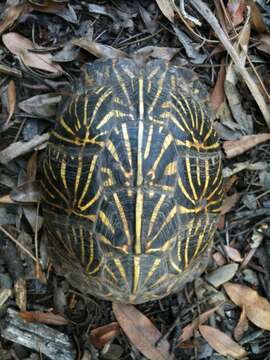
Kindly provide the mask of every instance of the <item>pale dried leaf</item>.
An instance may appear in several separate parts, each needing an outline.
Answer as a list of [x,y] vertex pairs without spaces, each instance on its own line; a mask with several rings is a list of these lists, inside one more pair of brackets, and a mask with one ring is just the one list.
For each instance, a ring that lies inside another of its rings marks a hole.
[[222,266],[226,264],[226,260],[223,255],[219,252],[216,252],[212,254],[212,256],[215,262],[218,266]]
[[238,269],[239,264],[232,263],[231,264],[227,264],[223,266],[218,268],[205,276],[205,279],[216,288],[233,278]]
[[239,320],[234,330],[234,337],[236,341],[239,341],[242,337],[244,333],[244,332],[248,330],[248,320],[246,316],[246,311],[244,306],[242,309],[242,311]]
[[4,16],[3,20],[0,21],[0,35],[10,27],[14,24],[15,21],[25,14],[31,11],[31,6],[25,2],[24,3],[13,6],[8,9]]
[[14,54],[20,57],[24,64],[28,66],[50,72],[55,73],[60,73],[63,71],[60,65],[53,63],[51,54],[47,53],[37,53],[29,51],[30,49],[34,49],[34,45],[31,40],[19,34],[14,32],[6,33],[2,37],[3,42],[8,49]]
[[245,0],[229,0],[227,5],[227,9],[230,15],[233,25],[236,26],[242,23],[244,19],[244,12],[246,8]]
[[156,0],[156,2],[159,8],[163,14],[170,22],[174,22],[174,8],[172,3],[171,0]]
[[150,57],[153,58],[161,59],[169,61],[178,53],[180,49],[178,48],[165,47],[151,46],[146,46],[136,51],[136,54],[143,56],[142,55],[148,58]]
[[219,330],[213,327],[205,325],[200,325],[199,328],[200,333],[209,344],[212,348],[220,354],[226,356],[230,356],[235,359],[240,359],[247,355],[247,352],[239,345],[232,339],[227,335]]
[[264,23],[263,17],[259,6],[256,4],[254,0],[246,0],[248,5],[251,9],[251,20],[252,28],[256,30],[257,33],[262,34],[266,33],[269,31]]
[[258,46],[257,44],[257,49],[258,49],[268,54],[269,56],[270,54],[270,35],[268,34],[262,34],[259,38],[260,42]]
[[223,147],[227,158],[232,158],[241,154],[249,150],[257,145],[269,140],[270,140],[270,133],[261,133],[263,134],[251,135],[243,136],[242,138],[238,140],[226,141],[224,142]]
[[52,93],[47,93],[49,94],[43,94],[34,96],[23,101],[18,104],[18,107],[25,112],[29,114],[45,118],[51,117],[56,115],[57,107],[62,98],[61,96],[58,96]]
[[120,326],[134,346],[136,346],[142,353],[145,356],[151,360],[167,360],[174,359],[173,355],[171,355],[169,350],[170,346],[166,339],[161,342],[157,347],[156,342],[161,338],[161,334],[149,319],[144,315],[137,309],[132,305],[113,303],[113,311],[118,322]]
[[269,301],[265,298],[259,295],[256,291],[252,289],[247,286],[239,284],[228,283],[223,285],[226,292],[230,298],[234,303],[242,308],[245,307],[247,318],[253,323],[257,326],[263,329],[270,331],[270,305]]
[[25,279],[20,278],[15,282],[14,286],[16,302],[17,305],[21,311],[25,311],[26,310],[27,300],[27,296],[26,283]]
[[72,44],[80,47],[92,54],[98,58],[111,58],[109,59],[116,58],[128,58],[129,56],[124,51],[117,49],[114,48],[110,46],[101,44],[93,41],[91,41],[85,38],[82,38],[78,39],[73,39],[71,42]]
[[230,259],[236,262],[242,262],[243,260],[243,259],[240,254],[238,250],[228,245],[224,245],[224,250],[225,248],[226,253]]
[[15,110],[16,100],[16,91],[15,82],[12,80],[10,80],[8,86],[8,92],[7,90],[8,98],[8,108],[9,114],[7,119],[6,124],[9,122],[13,115]]

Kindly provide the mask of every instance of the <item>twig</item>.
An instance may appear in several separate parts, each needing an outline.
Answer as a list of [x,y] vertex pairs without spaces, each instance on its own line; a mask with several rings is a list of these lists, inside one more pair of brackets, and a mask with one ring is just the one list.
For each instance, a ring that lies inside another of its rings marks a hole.
[[263,97],[259,91],[257,85],[251,77],[242,63],[237,53],[219,24],[215,16],[212,12],[204,2],[200,0],[190,0],[190,2],[193,6],[205,19],[210,25],[213,29],[220,40],[231,57],[237,67],[239,72],[243,78],[261,111],[268,126],[270,129],[270,113],[267,107],[267,105]]

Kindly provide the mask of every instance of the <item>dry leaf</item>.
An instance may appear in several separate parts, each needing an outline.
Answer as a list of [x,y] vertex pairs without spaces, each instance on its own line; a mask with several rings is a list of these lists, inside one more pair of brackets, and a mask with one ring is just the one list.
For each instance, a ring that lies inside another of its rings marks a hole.
[[123,51],[118,49],[116,49],[110,46],[101,44],[96,42],[90,41],[85,38],[82,38],[78,39],[73,39],[71,42],[72,44],[80,47],[92,54],[98,58],[111,58],[109,59],[116,58],[126,58],[130,57]]
[[217,306],[201,314],[194,320],[193,320],[191,324],[189,324],[183,328],[182,333],[180,337],[180,341],[183,342],[187,341],[188,340],[193,336],[194,332],[194,331],[198,329],[200,325],[207,321],[212,314],[218,309],[220,305]]
[[59,73],[59,74],[63,71],[60,65],[56,64],[53,64],[51,54],[46,53],[42,53],[42,54],[29,51],[29,49],[34,49],[34,45],[31,40],[19,34],[14,32],[10,32],[2,36],[2,40],[6,47],[15,55],[19,56],[25,65],[35,68],[54,73]]
[[119,334],[120,330],[120,328],[117,322],[112,322],[112,323],[99,327],[90,331],[90,338],[91,342],[97,349],[101,349],[110,341]]
[[7,90],[8,98],[8,110],[9,114],[7,120],[6,119],[6,124],[8,123],[13,115],[15,110],[16,100],[16,91],[15,84],[13,80],[10,80],[8,86],[8,92]]
[[152,58],[161,59],[169,61],[178,53],[180,49],[178,48],[167,47],[151,46],[148,46],[141,48],[137,51],[136,50],[136,54],[145,56],[147,58],[151,57]]
[[220,215],[224,215],[226,214],[233,208],[240,198],[241,195],[238,193],[236,193],[232,195],[225,198],[223,201],[220,212]]
[[212,256],[214,260],[218,266],[222,266],[226,264],[226,260],[220,252],[216,252],[212,254]]
[[244,332],[248,330],[248,320],[246,316],[246,314],[245,307],[243,307],[239,320],[234,330],[234,337],[236,341],[239,341],[242,337],[244,333]]
[[240,359],[248,354],[247,353],[240,345],[239,345],[232,339],[227,335],[219,330],[213,327],[205,325],[200,325],[199,328],[200,333],[209,344],[212,348],[220,354],[226,356],[230,356],[235,359]]
[[25,14],[31,11],[31,6],[25,2],[24,3],[13,6],[8,9],[4,16],[3,20],[0,21],[0,34],[1,34],[14,24],[15,21]]
[[36,203],[41,200],[41,196],[39,182],[37,181],[29,181],[15,187],[11,192],[10,195],[11,200],[18,203],[24,203],[22,204],[29,203]]
[[230,259],[236,262],[242,262],[243,260],[243,259],[240,254],[238,250],[228,245],[224,245],[224,250],[225,248],[226,253]]
[[16,302],[16,303],[20,310],[24,311],[25,309],[26,311],[27,301],[27,296],[26,283],[25,279],[20,278],[15,282],[14,287],[15,294]]
[[263,17],[261,13],[260,8],[255,2],[254,0],[247,0],[248,7],[249,5],[251,9],[251,20],[252,28],[256,30],[256,32],[260,34],[266,33],[269,31],[264,23]]
[[270,140],[270,133],[260,133],[262,134],[252,135],[248,135],[241,137],[242,138],[238,140],[226,141],[224,142],[223,147],[227,158],[232,158],[241,154],[249,150],[259,144],[264,142],[268,140]]
[[233,278],[233,277],[237,271],[239,265],[234,263],[230,263],[232,264],[227,264],[223,266],[218,268],[205,276],[205,279],[212,285],[217,288],[218,287]]
[[160,343],[157,347],[155,343],[159,340],[162,335],[156,328],[150,320],[132,305],[113,303],[113,310],[116,318],[120,326],[134,346],[135,346],[140,350],[142,354],[151,360],[169,360],[175,358],[169,353],[170,345],[166,339],[160,342]]
[[217,112],[221,104],[223,103],[224,99],[224,91],[225,71],[225,67],[223,66],[221,66],[219,71],[218,74],[217,80],[212,92],[211,93],[210,97],[210,101],[212,108],[214,112]]
[[170,22],[174,22],[174,8],[172,3],[171,0],[156,0],[156,2],[159,8],[163,14]]
[[244,19],[244,12],[246,8],[246,5],[245,0],[229,0],[227,5],[227,9],[230,15],[233,25],[236,26],[240,24]]
[[19,313],[20,317],[24,320],[33,323],[39,323],[52,325],[57,326],[61,326],[69,324],[69,321],[60,315],[54,314],[55,313],[36,311],[24,311]]
[[228,283],[223,285],[226,292],[230,298],[234,303],[242,308],[245,307],[247,318],[253,323],[257,326],[263,329],[270,331],[270,305],[269,301],[265,298],[261,296],[254,290],[246,286],[239,284]]
[[257,45],[257,49],[258,49],[268,54],[269,56],[270,54],[270,35],[268,34],[263,34],[259,37],[260,43],[261,44]]

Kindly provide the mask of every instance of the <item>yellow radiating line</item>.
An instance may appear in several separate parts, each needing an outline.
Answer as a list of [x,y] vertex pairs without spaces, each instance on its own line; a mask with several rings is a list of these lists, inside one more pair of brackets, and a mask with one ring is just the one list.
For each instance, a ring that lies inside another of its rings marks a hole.
[[115,202],[116,205],[118,209],[120,217],[122,221],[124,229],[124,231],[128,241],[128,246],[131,246],[131,237],[129,232],[128,223],[121,203],[118,197],[117,193],[114,193],[113,195]]
[[74,101],[75,101],[74,97],[71,97],[71,98],[68,108],[68,113],[70,117],[74,117],[72,115],[72,106],[74,106]]
[[188,101],[187,101],[186,97],[180,94],[181,97],[184,102],[185,102],[186,106],[187,107],[190,114],[191,121],[192,123],[192,127],[195,128],[195,124],[193,111],[192,111]]
[[99,213],[99,217],[102,222],[106,227],[110,229],[110,230],[114,235],[115,231],[114,228],[110,222],[110,221],[104,212],[100,210]]
[[209,160],[207,159],[205,159],[205,182],[203,191],[200,197],[200,199],[203,199],[205,196],[208,189],[209,181],[210,177],[209,170]]
[[137,255],[141,254],[142,251],[141,246],[141,234],[142,224],[143,204],[143,194],[141,189],[139,188],[137,192],[136,199],[136,203],[135,222],[135,229],[136,237],[135,250],[135,254]]
[[184,141],[183,141],[176,139],[175,141],[176,145],[179,145],[184,146],[188,148],[195,147],[198,151],[202,150],[206,150],[217,149],[219,148],[219,144],[217,143],[211,144],[213,145],[206,146],[202,143],[197,142],[196,138],[195,140],[194,138],[195,142],[192,142],[188,140]]
[[153,181],[155,178],[155,172],[157,167],[159,163],[159,162],[167,149],[173,141],[172,135],[170,134],[168,134],[164,140],[164,142],[160,152],[155,162],[154,163],[152,168],[148,173],[152,178]]
[[71,134],[71,135],[76,136],[75,132],[69,127],[65,121],[64,117],[62,115],[60,118],[60,123],[65,130]]
[[169,163],[166,167],[164,171],[164,175],[170,176],[171,175],[175,174],[177,170],[177,162],[176,160],[174,161]]
[[92,177],[95,167],[97,159],[98,159],[98,155],[94,155],[90,165],[90,167],[87,178],[86,183],[84,187],[83,191],[78,203],[78,207],[80,208],[82,202],[85,196],[88,191],[88,190]]
[[162,194],[153,211],[150,221],[150,223],[148,233],[147,237],[148,235],[149,237],[151,233],[156,220],[157,216],[162,205],[166,197],[164,194]]
[[96,115],[104,101],[112,94],[112,89],[109,88],[102,94],[96,104],[90,121],[87,127],[90,128],[95,119]]
[[135,75],[130,69],[125,66],[121,69],[128,75],[128,77],[132,80],[135,76]]
[[132,115],[127,113],[120,112],[119,110],[112,110],[104,116],[100,121],[100,122],[96,128],[99,129],[108,123],[111,119],[115,117],[115,118],[119,119],[126,116],[127,117],[132,117]]
[[111,241],[108,238],[101,234],[99,234],[99,238],[100,242],[101,242],[113,248],[114,249],[120,250],[121,251],[125,253],[125,254],[129,254],[129,250],[127,246],[123,245],[124,246],[117,246],[113,245]]
[[83,230],[82,226],[79,227],[80,236],[81,250],[81,254],[82,262],[84,265],[85,259],[85,252],[84,237]]
[[203,140],[203,143],[207,143],[206,142],[210,136],[211,136],[214,131],[212,126],[211,125],[208,131]]
[[148,254],[159,252],[161,252],[166,253],[169,249],[171,247],[172,243],[174,243],[176,238],[174,235],[173,237],[166,241],[161,247],[157,248],[150,248],[151,244],[152,246],[152,241],[150,241],[147,245],[147,250],[144,252]]
[[189,245],[191,235],[195,218],[193,218],[190,222],[189,220],[188,228],[188,232],[185,244],[185,263],[184,267],[187,268],[189,263],[188,255]]
[[157,91],[151,104],[148,110],[148,114],[149,114],[154,111],[153,110],[158,100],[163,89],[164,77],[165,79],[166,72],[164,72],[161,76],[159,82],[158,80],[158,84]]
[[77,197],[77,193],[78,189],[81,176],[82,172],[83,162],[83,160],[80,154],[78,158],[78,163],[76,175],[75,182],[75,187],[74,191],[75,193],[75,197],[74,202],[76,202]]
[[52,134],[52,135],[59,139],[64,141],[78,146],[82,146],[82,142],[78,140],[80,139],[76,138],[74,139],[76,140],[72,140],[67,138],[63,136],[62,136],[55,131],[53,129]]
[[81,127],[80,118],[78,117],[77,108],[78,103],[80,96],[76,96],[75,98],[74,105],[74,112],[76,120],[77,127],[80,129]]
[[128,159],[130,167],[131,170],[132,168],[132,157],[131,146],[127,129],[127,125],[124,123],[123,122],[122,127],[123,137],[126,149]]
[[189,181],[189,184],[191,188],[193,195],[194,199],[197,200],[198,200],[198,197],[194,186],[191,172],[191,168],[190,161],[189,157],[186,157],[185,162],[186,160],[186,165],[187,173]]
[[192,99],[192,102],[195,114],[195,124],[197,131],[199,128],[198,113],[196,104]]
[[205,237],[205,234],[207,227],[205,226],[204,225],[202,233],[199,235],[196,248],[192,258],[193,261],[195,259],[202,245],[202,243]]
[[212,192],[207,198],[207,200],[210,200],[214,195],[220,188],[220,186],[222,186],[223,181],[222,177],[221,177],[219,182],[217,186],[216,187]]
[[143,88],[143,78],[139,78],[138,82],[139,84],[139,119],[142,121],[144,117],[144,105]]
[[[176,117],[170,112],[164,112],[159,116],[162,118],[169,118],[169,120],[171,120],[180,130],[184,132],[185,130],[180,124]],[[173,103],[172,105],[174,105]]]
[[191,203],[195,205],[195,201],[191,198],[186,189],[183,183],[182,182],[181,176],[179,174],[178,180],[178,184],[180,188],[180,189],[184,195]]
[[109,266],[105,266],[104,269],[108,272],[115,282],[115,284],[118,284],[118,280],[115,275],[108,267]]
[[111,140],[108,140],[106,146],[108,150],[111,154],[115,160],[116,162],[120,162],[120,160],[118,156],[117,151],[114,145]]
[[[179,273],[183,272],[182,271],[180,267],[179,268],[180,264],[180,260],[181,258],[180,256],[179,262],[179,266],[176,265],[172,259],[170,259],[170,264],[174,269],[175,270]],[[179,248],[180,250],[180,247]]]
[[128,286],[128,282],[126,277],[126,273],[124,268],[121,262],[118,258],[115,258],[113,259],[116,265],[118,270],[119,270],[119,272],[123,279],[126,283]]
[[143,285],[144,287],[153,275],[159,266],[161,261],[160,259],[156,259],[153,264],[153,265],[149,271],[148,272],[147,277],[146,277],[144,282]]
[[201,125],[199,133],[200,137],[203,133],[203,131],[205,123],[205,115],[203,110],[200,104],[199,105],[201,116]]
[[213,185],[216,183],[219,178],[221,170],[221,158],[219,158],[218,165],[218,169],[215,177],[213,181]]
[[149,155],[152,141],[153,129],[153,125],[151,124],[149,128],[148,137],[147,136],[147,141],[144,154],[144,159],[147,159]]
[[65,189],[67,190],[66,172],[66,161],[64,158],[61,163],[60,174],[63,184]]
[[140,257],[138,256],[134,256],[134,264],[133,266],[134,270],[133,281],[133,285],[132,294],[135,294],[137,291],[139,283],[140,271]]
[[147,87],[147,92],[150,93],[152,85],[152,78],[159,72],[159,68],[157,67],[155,67],[150,73],[147,77],[148,86]]
[[85,215],[80,212],[76,212],[75,210],[72,210],[72,214],[74,214],[79,217],[90,220],[90,221],[94,223],[96,220],[96,215],[92,214],[93,215],[89,214],[91,215]]
[[84,98],[84,111],[83,124],[86,125],[87,123],[87,119],[88,111],[87,113],[88,107],[89,96],[87,94]]
[[86,271],[88,275],[92,275],[97,272],[100,268],[102,264],[102,260],[103,260],[102,258],[95,268],[91,271],[89,271],[89,266]]
[[57,180],[56,176],[55,176],[51,162],[51,156],[52,158],[51,151],[52,153],[50,146],[49,149],[49,156],[46,158],[50,160],[48,162],[46,159],[46,163],[47,163],[49,168],[54,180]]
[[181,214],[195,213],[196,214],[202,211],[204,208],[205,207],[201,206],[190,209],[180,205],[178,205],[178,212]]
[[177,77],[173,76],[171,78],[171,89],[174,91],[176,91],[177,88],[176,83],[176,78]]
[[131,102],[126,86],[124,81],[116,69],[114,69],[114,71],[120,86],[124,94],[125,95],[129,105],[130,106],[132,105]]
[[163,229],[174,217],[177,213],[177,209],[176,205],[175,205],[167,216],[167,217],[161,226],[159,230],[152,240],[153,241],[158,237]]
[[114,183],[114,176],[112,170],[108,168],[102,167],[101,170],[102,173],[104,173],[108,175],[108,179],[102,184],[105,186],[112,186]]
[[68,208],[69,205],[67,199],[65,197],[56,186],[52,185],[54,184],[52,183],[47,171],[47,169],[48,168],[44,167],[44,173],[46,177],[48,182],[56,192],[64,201],[66,204]]
[[200,169],[200,160],[197,156],[196,161],[196,173],[198,185],[201,186],[201,182]]
[[89,248],[89,258],[88,263],[86,267],[86,272],[88,273],[90,267],[94,259],[94,245],[93,241],[94,241],[91,235],[89,234],[90,235],[88,240],[90,245]]
[[142,185],[143,181],[142,166],[142,152],[143,134],[144,126],[142,121],[139,121],[138,134],[138,144],[137,149],[138,147],[137,158],[137,181],[136,185],[138,186]]
[[78,206],[81,211],[85,211],[86,210],[90,207],[97,201],[101,194],[101,193],[99,188],[95,195],[88,203],[83,206]]

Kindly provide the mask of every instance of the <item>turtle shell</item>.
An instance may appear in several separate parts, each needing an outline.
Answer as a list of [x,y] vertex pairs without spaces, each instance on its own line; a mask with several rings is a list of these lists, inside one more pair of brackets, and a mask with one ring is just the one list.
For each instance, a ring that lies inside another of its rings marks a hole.
[[217,136],[209,118],[209,112],[205,106],[205,90],[198,82],[194,85],[192,73],[160,60],[153,60],[142,66],[129,59],[97,61],[85,67],[77,92],[66,101],[49,141],[41,166],[42,174],[43,211],[52,253],[56,266],[67,278],[73,286],[86,293],[108,300],[126,303],[140,303],[161,298],[178,291],[205,268],[212,243],[223,193],[221,154]]

